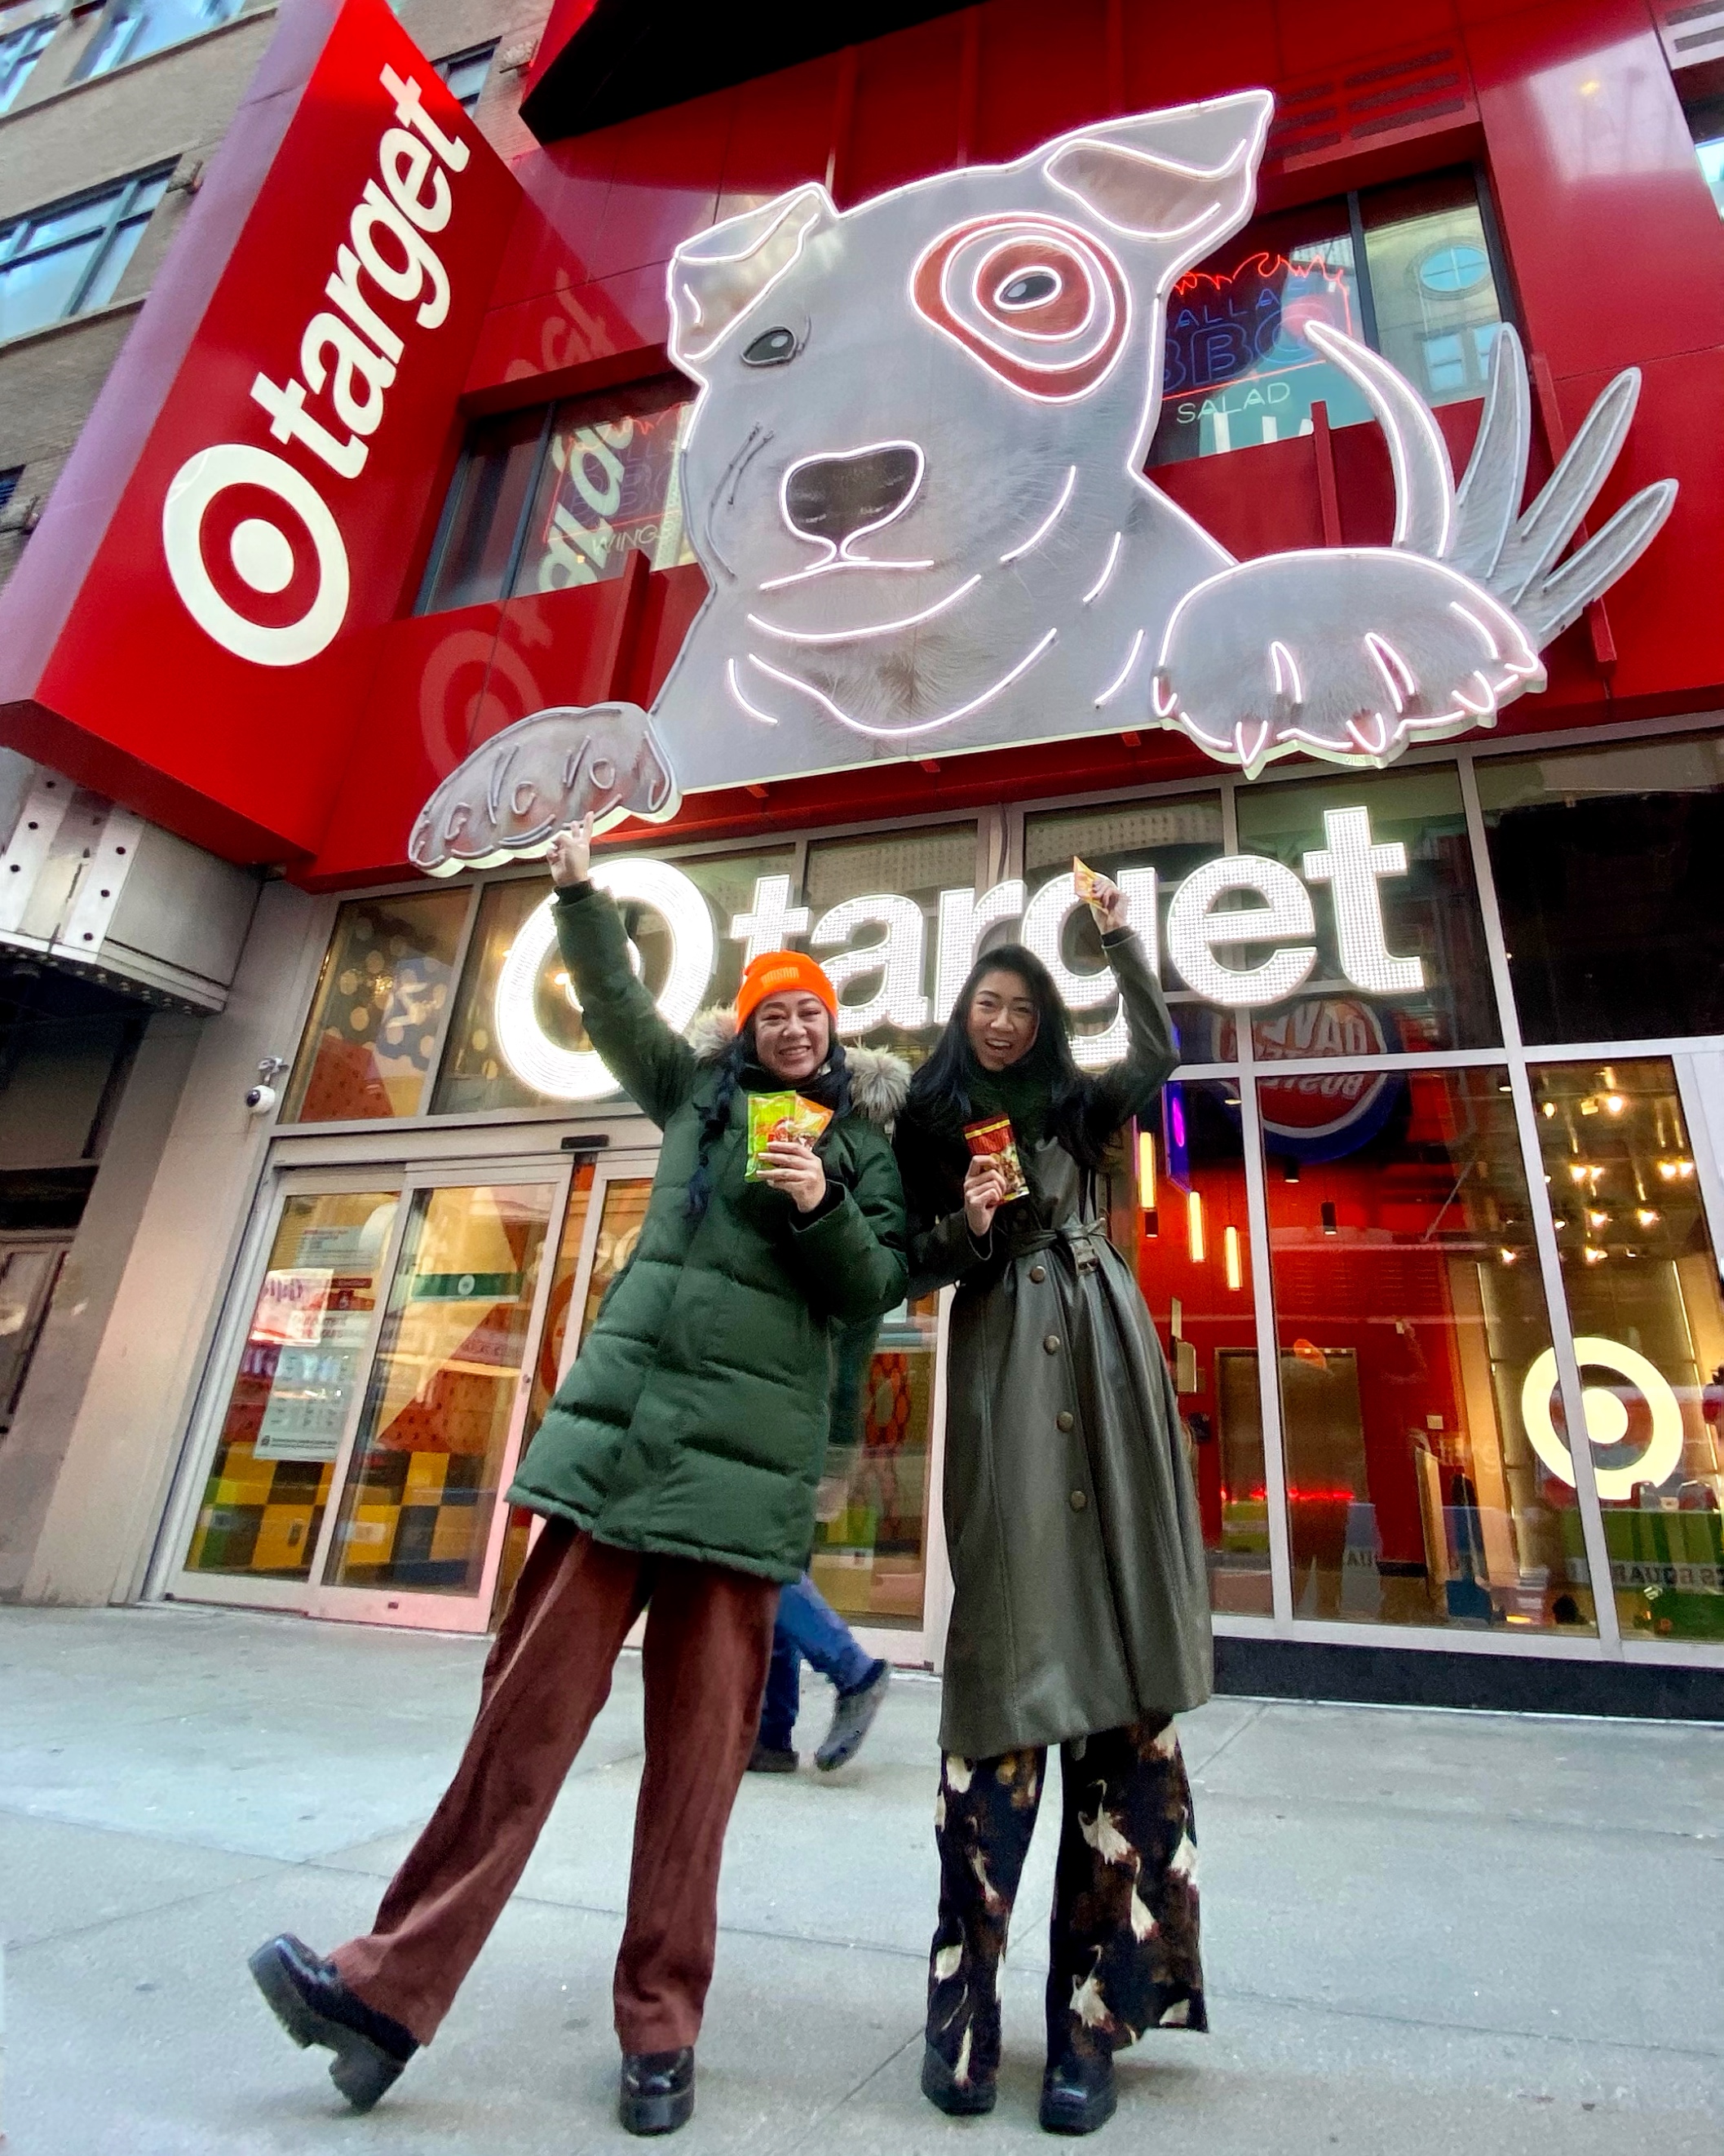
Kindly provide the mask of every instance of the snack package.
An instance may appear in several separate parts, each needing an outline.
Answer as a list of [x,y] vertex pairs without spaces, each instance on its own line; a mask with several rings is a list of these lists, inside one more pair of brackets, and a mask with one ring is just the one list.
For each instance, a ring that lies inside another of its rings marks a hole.
[[1024,1174],[1009,1116],[1003,1115],[963,1126],[964,1134],[972,1157],[993,1158],[1002,1170],[1006,1183],[1005,1204],[1029,1195],[1029,1186]]
[[813,1145],[832,1120],[834,1111],[792,1091],[751,1094],[747,1095],[747,1155],[744,1176],[749,1179],[758,1179],[761,1173],[760,1152],[768,1142],[803,1139]]
[[1072,880],[1076,896],[1090,906],[1093,912],[1099,908],[1101,877],[1078,857],[1074,855],[1072,864]]

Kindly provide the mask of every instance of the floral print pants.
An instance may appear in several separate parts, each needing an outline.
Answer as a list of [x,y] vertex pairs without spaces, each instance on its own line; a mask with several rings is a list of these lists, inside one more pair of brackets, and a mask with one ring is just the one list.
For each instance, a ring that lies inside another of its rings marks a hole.
[[[1121,2049],[1157,2025],[1207,2029],[1199,1945],[1197,1856],[1190,1791],[1172,1722],[1159,1718],[1068,1742],[1061,1747],[1063,1814],[1053,1909],[1046,2014],[1049,2060]],[[1028,1748],[983,1761],[945,1755],[935,1820],[942,1876],[939,1917],[931,1949],[926,2035],[962,2086],[991,2082],[998,2071],[1001,2040],[998,1980],[1013,1902],[1040,1801],[1047,1751]]]

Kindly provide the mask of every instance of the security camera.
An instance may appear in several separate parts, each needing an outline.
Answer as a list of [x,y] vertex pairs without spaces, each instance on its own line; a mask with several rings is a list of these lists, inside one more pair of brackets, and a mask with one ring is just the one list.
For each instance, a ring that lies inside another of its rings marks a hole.
[[268,1113],[275,1107],[278,1096],[275,1088],[267,1084],[258,1084],[250,1088],[244,1096],[247,1107],[254,1115],[261,1116]]

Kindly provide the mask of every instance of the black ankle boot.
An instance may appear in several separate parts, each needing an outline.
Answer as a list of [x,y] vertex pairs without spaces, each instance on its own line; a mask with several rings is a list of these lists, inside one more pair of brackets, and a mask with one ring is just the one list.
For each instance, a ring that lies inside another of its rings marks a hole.
[[357,2112],[368,2111],[398,2078],[418,2046],[406,2027],[368,2006],[348,1989],[332,1964],[321,1959],[293,1935],[278,1935],[251,1954],[248,1965],[263,1995],[289,2035],[302,2048],[319,2045],[336,2053],[329,2073],[337,2089]]
[[618,2116],[625,2130],[634,2135],[650,2135],[672,2133],[685,2124],[693,2113],[695,2101],[695,2053],[690,2046],[675,2051],[645,2054],[625,2054],[622,2061]]
[[1084,2135],[1095,2131],[1112,2116],[1116,2107],[1116,2094],[1111,2053],[1106,2051],[1085,2056],[1068,2049],[1049,2061],[1044,2075],[1039,2119],[1044,2131],[1068,2135]]
[[932,2042],[926,2043],[921,2078],[921,2091],[931,2102],[952,2117],[977,2116],[991,2112],[995,2106],[997,2090],[992,2074],[970,2076],[960,2083],[954,2071]]

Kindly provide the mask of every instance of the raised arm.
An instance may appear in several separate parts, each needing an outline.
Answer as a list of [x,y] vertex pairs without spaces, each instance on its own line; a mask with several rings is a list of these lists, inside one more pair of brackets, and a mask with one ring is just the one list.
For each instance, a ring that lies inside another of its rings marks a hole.
[[1149,966],[1139,937],[1128,929],[1106,931],[1102,937],[1104,951],[1118,986],[1128,1034],[1126,1055],[1097,1075],[1091,1084],[1085,1109],[1086,1135],[1096,1144],[1103,1143],[1131,1118],[1146,1115],[1180,1060],[1171,1017],[1161,986]]
[[586,1029],[603,1063],[633,1101],[659,1127],[690,1096],[697,1062],[690,1045],[668,1026],[629,963],[627,932],[615,903],[589,880],[591,817],[579,830],[560,833],[553,841],[549,861],[557,895],[553,915],[559,947],[578,997]]

